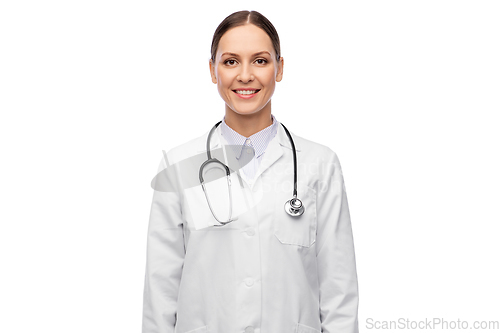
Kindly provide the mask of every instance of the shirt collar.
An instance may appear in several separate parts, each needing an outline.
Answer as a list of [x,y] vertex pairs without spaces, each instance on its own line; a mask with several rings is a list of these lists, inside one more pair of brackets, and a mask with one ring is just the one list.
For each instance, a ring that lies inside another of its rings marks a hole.
[[[243,146],[248,146],[252,147],[255,151],[255,157],[258,157],[264,153],[270,141],[274,138],[277,133],[277,122],[274,116],[271,115],[273,122],[271,125],[256,133],[247,138],[235,131],[230,127],[226,124],[224,115],[221,125],[221,134],[227,142],[232,147],[236,157],[239,159],[241,155]],[[250,139],[250,144],[245,143],[247,139]]]

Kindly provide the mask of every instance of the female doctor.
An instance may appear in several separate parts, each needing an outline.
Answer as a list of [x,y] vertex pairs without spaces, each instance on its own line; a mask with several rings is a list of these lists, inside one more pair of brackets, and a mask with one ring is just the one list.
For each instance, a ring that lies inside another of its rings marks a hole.
[[[175,191],[154,190],[148,230],[142,333],[358,333],[358,288],[352,232],[348,205],[340,163],[335,153],[327,146],[307,140],[287,130],[272,113],[271,102],[276,83],[282,80],[283,66],[278,35],[273,25],[261,14],[255,11],[240,11],[227,16],[214,32],[209,63],[211,77],[225,103],[225,117],[203,135],[165,153],[158,170],[169,170],[176,187]],[[223,173],[214,177],[216,168]]]

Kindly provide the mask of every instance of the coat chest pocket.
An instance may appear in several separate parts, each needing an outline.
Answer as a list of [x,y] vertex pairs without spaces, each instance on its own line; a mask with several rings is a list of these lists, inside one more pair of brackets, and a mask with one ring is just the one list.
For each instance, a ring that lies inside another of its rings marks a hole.
[[205,326],[192,330],[185,332],[186,333],[207,333],[209,332],[207,326]]
[[282,244],[293,245],[305,247],[309,247],[314,244],[316,237],[317,220],[316,207],[316,191],[308,186],[298,187],[297,197],[302,201],[305,208],[304,213],[300,216],[294,217],[289,215],[285,210],[284,206],[286,201],[291,199],[293,191],[289,192],[279,192],[276,198],[273,221],[274,225],[274,234]]
[[298,323],[295,330],[295,333],[320,333],[322,332],[311,327]]

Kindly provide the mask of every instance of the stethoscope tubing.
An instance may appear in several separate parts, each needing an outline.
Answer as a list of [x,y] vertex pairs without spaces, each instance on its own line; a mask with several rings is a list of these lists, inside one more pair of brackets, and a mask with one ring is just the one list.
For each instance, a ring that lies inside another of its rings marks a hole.
[[293,196],[296,197],[297,197],[297,163],[296,152],[294,142],[292,138],[290,133],[286,127],[281,123],[281,124],[285,131],[288,137],[292,147],[293,156],[294,170],[294,185]]
[[[231,219],[232,212],[232,199],[230,175],[229,167],[217,159],[211,157],[210,143],[213,132],[214,132],[219,124],[223,121],[221,120],[214,125],[210,131],[207,138],[207,160],[200,166],[199,173],[199,178],[208,204],[213,216],[221,225],[216,226],[222,226],[235,220]],[[220,221],[214,213],[209,199],[207,194],[203,177],[203,173],[204,167],[211,163],[221,164],[225,168],[229,192],[230,208],[228,221]],[[292,147],[294,170],[294,183],[293,198],[289,200],[285,203],[285,211],[291,216],[298,216],[302,215],[305,209],[300,199],[297,198],[297,161],[295,145],[291,135],[287,128],[281,123],[288,137]]]

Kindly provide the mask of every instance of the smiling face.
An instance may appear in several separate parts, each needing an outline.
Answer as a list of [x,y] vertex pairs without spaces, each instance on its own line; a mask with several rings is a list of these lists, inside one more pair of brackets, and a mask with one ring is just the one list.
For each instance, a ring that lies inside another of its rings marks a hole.
[[271,105],[270,101],[275,89],[275,82],[281,81],[283,69],[283,58],[276,62],[276,54],[271,39],[263,30],[252,24],[247,24],[228,30],[220,39],[215,59],[215,65],[210,60],[210,69],[213,83],[217,84],[219,93],[226,104],[226,114],[232,111],[240,115],[247,115],[259,113],[271,114]]

